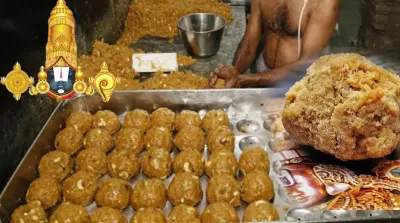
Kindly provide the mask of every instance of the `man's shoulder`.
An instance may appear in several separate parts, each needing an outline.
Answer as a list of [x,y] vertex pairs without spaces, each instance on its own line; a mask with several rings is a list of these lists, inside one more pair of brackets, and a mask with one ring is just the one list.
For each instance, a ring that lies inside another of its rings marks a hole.
[[311,3],[312,2],[313,11],[315,12],[319,15],[322,14],[326,15],[326,13],[331,14],[335,14],[338,12],[339,6],[339,0],[307,0]]
[[338,7],[339,5],[339,0],[307,0],[310,1],[314,1],[312,2],[316,5],[314,6],[321,7]]

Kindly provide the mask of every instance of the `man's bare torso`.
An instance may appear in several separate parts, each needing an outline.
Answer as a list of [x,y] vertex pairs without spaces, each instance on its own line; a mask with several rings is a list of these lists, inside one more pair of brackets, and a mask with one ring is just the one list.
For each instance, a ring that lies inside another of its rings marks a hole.
[[[263,32],[266,36],[266,43],[263,54],[266,65],[271,69],[283,65],[296,61],[298,58],[298,44],[297,40],[298,34],[298,28],[301,12],[304,2],[303,0],[266,0],[264,1],[260,1],[260,6]],[[304,11],[301,27],[301,32],[304,33],[308,22],[311,11],[316,8],[316,0],[309,0]]]

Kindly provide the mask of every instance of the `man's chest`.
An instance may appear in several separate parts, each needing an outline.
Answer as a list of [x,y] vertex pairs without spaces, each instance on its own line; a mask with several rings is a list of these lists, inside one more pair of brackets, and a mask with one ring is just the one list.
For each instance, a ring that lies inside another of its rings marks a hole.
[[[275,33],[298,37],[297,36],[298,29],[300,18],[301,12],[304,5],[304,0],[262,0],[260,6],[261,13],[263,26],[265,29],[273,31]],[[301,28],[303,31],[306,27],[308,20],[308,16],[311,11],[311,5],[309,2],[304,10]]]

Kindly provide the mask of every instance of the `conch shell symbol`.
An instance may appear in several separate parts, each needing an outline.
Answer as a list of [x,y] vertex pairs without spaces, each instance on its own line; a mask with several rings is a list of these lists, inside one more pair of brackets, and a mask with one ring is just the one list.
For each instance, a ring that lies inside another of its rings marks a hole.
[[112,73],[110,73],[108,69],[108,65],[104,62],[103,62],[100,68],[100,72],[96,75],[94,79],[92,78],[89,79],[89,82],[101,96],[104,102],[108,102],[110,99],[115,88],[117,83],[120,83],[120,79],[115,77]]

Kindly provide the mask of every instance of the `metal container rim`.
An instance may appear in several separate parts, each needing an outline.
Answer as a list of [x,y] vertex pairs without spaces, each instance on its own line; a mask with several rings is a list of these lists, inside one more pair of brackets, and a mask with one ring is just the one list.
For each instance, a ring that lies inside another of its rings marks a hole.
[[[192,13],[187,15],[186,15],[182,17],[179,19],[178,20],[177,24],[179,28],[180,29],[186,32],[193,33],[197,33],[201,34],[205,33],[209,33],[221,30],[225,28],[227,24],[226,21],[227,20],[223,17],[213,13]],[[209,15],[214,15],[212,16],[218,17],[222,19],[224,23],[223,24],[220,28],[211,30],[209,31],[192,31],[185,29],[184,28],[180,26],[180,21],[187,17],[189,17],[195,15],[202,15],[200,14]]]
[[225,92],[234,91],[232,92],[239,91],[246,91],[244,92],[253,91],[258,91],[262,90],[267,92],[278,91],[282,90],[281,88],[277,87],[273,87],[269,88],[235,88],[227,89],[229,88],[213,89],[159,89],[145,90],[147,89],[139,90],[117,90],[113,92],[117,92],[140,93],[159,92]]

